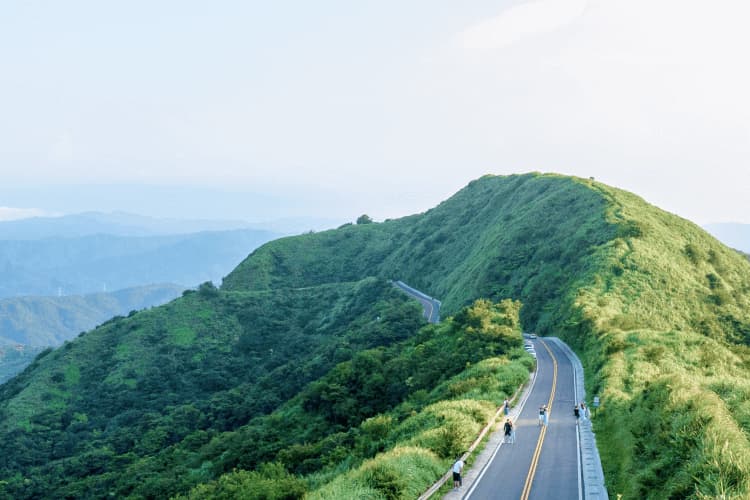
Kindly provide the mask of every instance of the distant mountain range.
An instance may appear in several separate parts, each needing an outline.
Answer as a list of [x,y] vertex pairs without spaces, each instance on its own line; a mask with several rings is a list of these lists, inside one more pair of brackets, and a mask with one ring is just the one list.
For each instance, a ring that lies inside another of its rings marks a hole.
[[45,348],[39,347],[32,347],[21,345],[8,346],[4,345],[0,345],[0,385],[22,371],[26,366],[30,364],[33,360]]
[[138,237],[149,236],[180,235],[208,231],[224,231],[240,229],[266,231],[285,235],[302,233],[312,230],[328,229],[339,225],[342,221],[329,219],[300,217],[296,218],[286,218],[257,223],[253,223],[241,220],[188,220],[157,218],[121,212],[104,213],[98,212],[86,212],[56,217],[35,217],[17,220],[0,221],[0,240],[33,240],[49,238],[71,238],[106,234],[116,236]]
[[91,212],[60,217],[42,217],[0,222],[0,351],[0,382],[23,369],[41,347],[59,345],[113,317],[164,303],[180,295],[183,290],[207,281],[218,281],[258,246],[282,234],[262,229],[236,229],[248,224],[240,221],[187,221],[152,218],[122,213],[104,214]]
[[726,245],[741,251],[747,254],[750,253],[750,224],[734,223],[712,223],[704,226],[705,230],[721,241]]
[[78,335],[117,315],[127,315],[129,312],[163,304],[179,296],[184,289],[181,285],[164,284],[131,288],[108,293],[59,297],[20,297],[0,299],[0,346],[20,344],[33,347],[56,346]]
[[256,247],[280,235],[262,230],[231,230],[160,236],[120,236],[105,234],[70,237],[57,237],[34,240],[14,240],[0,241],[0,298],[29,295],[38,296],[77,295],[116,290],[156,283],[174,283],[188,287],[207,281],[217,281],[230,271]]

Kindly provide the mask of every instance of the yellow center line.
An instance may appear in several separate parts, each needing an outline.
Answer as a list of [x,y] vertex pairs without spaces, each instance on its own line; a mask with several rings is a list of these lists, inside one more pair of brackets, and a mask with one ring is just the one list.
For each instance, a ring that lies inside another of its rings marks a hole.
[[[543,424],[526,479],[525,485],[521,495],[521,500],[528,500],[537,467],[543,444],[546,434],[547,426]],[[557,362],[555,356],[545,342],[541,340],[539,340],[551,356],[553,363],[553,379],[551,391],[547,406],[547,419],[551,410],[556,390],[557,374]]]

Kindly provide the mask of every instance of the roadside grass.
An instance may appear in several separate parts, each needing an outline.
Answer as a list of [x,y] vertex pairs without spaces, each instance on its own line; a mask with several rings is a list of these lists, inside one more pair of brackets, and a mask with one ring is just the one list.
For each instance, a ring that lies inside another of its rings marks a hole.
[[594,421],[607,484],[611,497],[620,494],[625,498],[747,498],[750,494],[750,443],[747,436],[750,419],[750,358],[746,345],[750,339],[750,267],[742,256],[727,248],[689,222],[651,207],[634,195],[597,184],[593,186],[610,200],[609,219],[619,227],[619,237],[600,248],[594,256],[600,269],[595,278],[569,297],[570,311],[561,336],[583,353],[588,395],[601,395],[602,403]]
[[[510,398],[521,384],[528,380],[529,369],[535,364],[533,358],[521,350],[517,350],[518,357],[510,361],[505,357],[485,359],[440,385],[431,392],[436,397],[441,397],[459,384],[466,389],[466,393],[454,395],[457,399],[441,400],[426,407],[408,417],[388,432],[386,448],[390,450],[406,449],[417,450],[432,458],[434,466],[420,465],[429,469],[429,474],[409,473],[409,469],[397,469],[390,487],[409,483],[411,487],[400,486],[393,492],[377,481],[366,479],[371,477],[361,471],[366,467],[390,469],[391,458],[389,451],[379,454],[364,464],[337,477],[331,482],[312,491],[306,498],[350,499],[346,492],[368,487],[380,492],[386,496],[374,498],[415,498],[441,477],[449,468],[458,456],[465,452],[485,425],[493,418],[498,407],[506,398]],[[489,437],[489,433],[466,462],[470,465],[486,444]],[[487,385],[487,377],[497,380],[497,384]],[[481,387],[491,387],[484,392]],[[394,413],[400,412],[398,407]]]
[[[412,390],[409,397],[389,411],[367,418],[346,432],[327,436],[320,441],[295,444],[277,455],[288,469],[306,464],[305,455],[315,459],[321,466],[306,474],[291,474],[306,484],[306,498],[346,499],[357,498],[416,498],[446,472],[457,456],[465,452],[494,415],[503,400],[512,396],[520,385],[526,382],[535,362],[521,347],[521,333],[518,321],[519,304],[507,301],[495,306],[486,301],[479,301],[460,315],[461,320],[450,318],[441,324],[425,326],[413,341],[416,347],[405,344],[398,349],[399,357],[387,362],[387,355],[382,355],[384,370],[391,366],[412,365],[410,356],[439,355],[433,349],[440,348],[453,355],[463,356],[454,342],[474,352],[482,352],[500,339],[512,346],[505,352],[474,362],[468,362],[451,377],[422,382],[428,384],[428,389]],[[193,490],[188,498],[220,498],[221,485],[242,482],[240,478],[231,479],[222,476],[222,481],[206,483]],[[343,385],[343,379],[321,381],[324,387]],[[298,405],[280,412],[301,412],[304,404]],[[331,373],[345,373],[349,364],[344,363]],[[315,396],[317,382],[302,394]],[[371,354],[364,352],[365,359],[374,359]],[[339,394],[337,401],[345,399]],[[377,375],[369,372],[370,378]]]

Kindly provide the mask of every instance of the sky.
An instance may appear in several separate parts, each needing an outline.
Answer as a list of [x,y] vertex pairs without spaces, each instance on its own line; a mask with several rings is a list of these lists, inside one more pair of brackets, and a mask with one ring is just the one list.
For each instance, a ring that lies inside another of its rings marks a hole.
[[634,192],[653,204],[701,224],[725,221],[750,222],[750,66],[748,62],[750,2],[735,0],[490,0],[266,1],[130,0],[126,2],[30,0],[0,4],[0,219],[95,210],[118,210],[157,216],[266,220],[278,217],[309,216],[351,219],[364,212],[379,220],[425,211],[481,175],[542,171],[589,177]]

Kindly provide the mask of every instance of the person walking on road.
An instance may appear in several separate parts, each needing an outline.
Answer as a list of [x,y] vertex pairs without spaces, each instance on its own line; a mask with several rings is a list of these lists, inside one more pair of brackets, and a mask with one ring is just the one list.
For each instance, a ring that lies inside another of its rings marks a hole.
[[510,407],[510,403],[508,399],[507,398],[504,402],[503,409],[504,415],[507,417],[509,414]]
[[578,404],[576,404],[573,411],[576,419],[576,425],[578,425],[580,417],[581,417],[581,411]]
[[462,486],[462,480],[461,473],[464,466],[465,465],[460,456],[459,456],[452,468],[453,481],[454,485],[454,489],[457,489]]
[[544,404],[540,406],[539,411],[539,425],[544,425],[544,426],[548,425],[548,417],[549,411],[548,406]]
[[504,442],[506,443],[515,444],[515,432],[514,425],[509,417],[504,424]]
[[581,411],[581,417],[584,421],[589,419],[590,417],[590,413],[588,408],[585,404],[585,402],[581,401],[580,405]]

